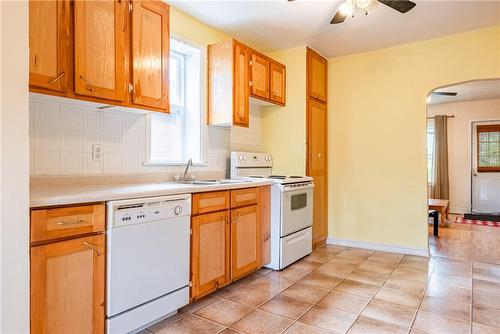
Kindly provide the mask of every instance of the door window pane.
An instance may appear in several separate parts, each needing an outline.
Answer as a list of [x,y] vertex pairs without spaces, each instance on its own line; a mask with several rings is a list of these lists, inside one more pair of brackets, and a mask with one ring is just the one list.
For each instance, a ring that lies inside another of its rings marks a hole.
[[500,171],[500,125],[483,125],[477,126],[478,154],[478,171],[481,172]]

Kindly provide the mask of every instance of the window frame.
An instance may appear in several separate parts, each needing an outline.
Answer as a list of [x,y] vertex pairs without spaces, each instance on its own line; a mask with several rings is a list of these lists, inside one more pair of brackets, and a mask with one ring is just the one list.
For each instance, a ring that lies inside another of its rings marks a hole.
[[[429,168],[429,158],[431,155],[432,159],[431,168],[429,169],[428,167],[428,173],[427,180],[429,185],[432,185],[434,178],[433,171],[434,167],[435,151],[435,122],[433,117],[427,119],[426,128],[426,136],[427,152],[426,150],[427,164]],[[433,144],[432,148],[432,152],[429,152],[429,138],[427,138],[431,135],[433,136],[432,140]],[[430,124],[432,124],[432,132],[430,131],[429,130]]]
[[487,125],[477,125],[476,128],[476,163],[477,167],[476,169],[478,173],[493,173],[500,172],[500,166],[480,166],[480,134],[487,132],[500,132],[500,124],[489,124]]
[[[199,91],[200,103],[199,107],[200,113],[200,162],[194,162],[192,166],[204,167],[208,167],[207,155],[208,135],[207,116],[205,100],[205,92],[208,84],[206,76],[207,48],[182,37],[172,34],[171,34],[169,39],[175,39],[182,43],[187,45],[200,51],[200,83]],[[146,117],[146,161],[142,164],[145,166],[184,166],[188,161],[151,161],[151,117]],[[170,105],[170,110],[179,110],[186,111],[186,100],[183,100],[184,106]],[[184,80],[183,84],[184,96],[186,93],[186,80]],[[186,129],[184,120],[181,120],[182,124],[182,133]],[[171,50],[169,51],[179,54],[179,53]]]

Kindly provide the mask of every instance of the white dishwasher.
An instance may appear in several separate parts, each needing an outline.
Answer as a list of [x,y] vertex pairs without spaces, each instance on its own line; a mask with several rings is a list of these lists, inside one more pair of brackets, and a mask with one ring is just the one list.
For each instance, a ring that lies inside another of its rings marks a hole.
[[135,332],[173,313],[189,302],[190,221],[191,203],[191,194],[107,202],[107,282],[106,333],[119,334]]

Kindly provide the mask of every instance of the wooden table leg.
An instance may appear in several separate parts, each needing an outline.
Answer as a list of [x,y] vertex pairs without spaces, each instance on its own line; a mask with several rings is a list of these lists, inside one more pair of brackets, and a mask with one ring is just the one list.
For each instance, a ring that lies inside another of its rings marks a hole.
[[439,210],[440,221],[440,225],[446,227],[447,225],[447,217],[446,212],[444,208],[443,208]]

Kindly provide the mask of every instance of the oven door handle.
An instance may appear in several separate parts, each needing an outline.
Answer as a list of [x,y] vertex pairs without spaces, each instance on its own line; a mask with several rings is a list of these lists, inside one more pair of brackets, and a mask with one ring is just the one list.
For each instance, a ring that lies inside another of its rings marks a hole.
[[298,187],[283,186],[282,189],[283,192],[300,191],[308,189],[314,188],[314,184],[312,183],[304,186]]

